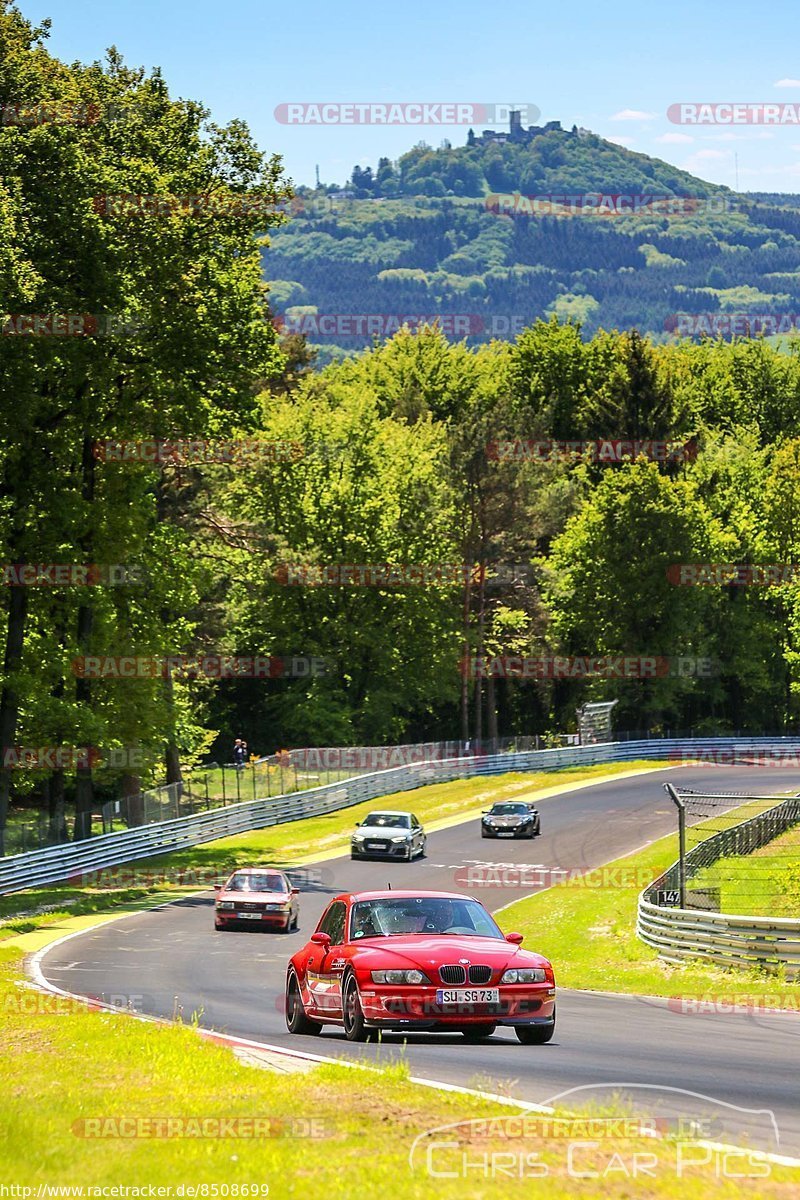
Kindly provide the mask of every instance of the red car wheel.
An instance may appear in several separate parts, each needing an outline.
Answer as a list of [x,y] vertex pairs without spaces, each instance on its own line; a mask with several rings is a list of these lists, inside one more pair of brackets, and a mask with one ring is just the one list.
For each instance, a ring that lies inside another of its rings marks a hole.
[[344,982],[342,1004],[343,1020],[345,1035],[349,1041],[358,1042],[369,1040],[370,1033],[365,1024],[356,980],[354,974],[349,974]]
[[496,1024],[480,1024],[470,1025],[462,1027],[461,1032],[466,1041],[471,1042],[478,1042],[492,1036],[496,1029]]
[[553,1037],[555,1030],[555,1011],[552,1020],[549,1024],[525,1026],[515,1026],[515,1032],[519,1042],[525,1045],[539,1045],[548,1043]]
[[288,1030],[294,1034],[304,1034],[317,1035],[321,1033],[321,1025],[307,1017],[303,1004],[298,982],[293,971],[287,979],[286,996],[286,1022]]

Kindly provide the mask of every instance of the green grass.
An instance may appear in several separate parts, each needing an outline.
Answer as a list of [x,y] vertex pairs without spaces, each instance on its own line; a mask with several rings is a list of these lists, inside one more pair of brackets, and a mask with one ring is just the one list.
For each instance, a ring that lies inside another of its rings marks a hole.
[[[105,873],[106,887],[78,886],[69,883],[49,885],[0,898],[0,940],[58,921],[67,913],[74,915],[105,911],[114,906],[159,899],[206,887],[238,866],[262,862],[290,866],[313,854],[323,856],[348,850],[350,830],[363,815],[377,808],[401,807],[414,811],[424,823],[455,817],[500,800],[551,787],[558,787],[660,764],[634,762],[621,764],[604,764],[540,773],[510,773],[505,775],[458,780],[383,797],[336,812],[253,831],[207,843],[197,847],[130,863]],[[121,887],[112,887],[115,870]],[[47,907],[50,912],[36,912]]]
[[[4,1032],[0,1048],[0,1181],[36,1190],[39,1184],[88,1188],[171,1186],[212,1184],[233,1186],[267,1185],[270,1200],[321,1195],[348,1200],[379,1194],[395,1200],[477,1200],[498,1196],[529,1200],[533,1179],[506,1176],[493,1180],[471,1169],[467,1177],[433,1177],[426,1171],[424,1150],[410,1166],[409,1153],[416,1136],[436,1127],[478,1118],[507,1117],[514,1111],[474,1097],[446,1093],[411,1083],[405,1064],[377,1071],[326,1065],[301,1073],[277,1073],[240,1064],[229,1049],[200,1039],[190,1027],[149,1025],[121,1015],[87,1011],[76,1005],[55,1008],[51,998],[21,990],[20,953],[0,948],[0,1004]],[[677,1144],[632,1136],[607,1139],[579,1149],[580,1170],[603,1173],[602,1194],[612,1200],[635,1196],[669,1200],[675,1193]],[[517,1143],[464,1127],[447,1138],[458,1147],[433,1159],[434,1170],[450,1169],[464,1157],[473,1164],[490,1148],[515,1156],[534,1149],[549,1198],[597,1196],[597,1178],[570,1179],[567,1170],[569,1140],[547,1134]],[[214,1119],[239,1120],[242,1132],[253,1131],[243,1122],[262,1121],[261,1136],[249,1137],[211,1136],[173,1136],[119,1136],[119,1121],[164,1121],[206,1121],[205,1132],[214,1134]],[[706,1166],[689,1170],[679,1185],[684,1200],[703,1200],[711,1194],[727,1199],[741,1194],[742,1179],[716,1180],[714,1158]],[[799,1170],[769,1165],[767,1177],[758,1179],[759,1197],[797,1196]],[[652,1176],[634,1189],[619,1164],[632,1164],[634,1154],[656,1156]],[[543,1050],[519,1047],[520,1054],[541,1054]]]
[[[443,1093],[411,1083],[405,1063],[375,1072],[327,1065],[299,1075],[257,1070],[240,1064],[228,1049],[202,1041],[190,1027],[149,1025],[120,1015],[85,1011],[80,1005],[60,1005],[24,987],[19,950],[0,946],[0,1180],[27,1186],[158,1186],[179,1184],[268,1185],[270,1197],[307,1197],[310,1193],[354,1200],[377,1190],[395,1200],[482,1200],[493,1197],[529,1199],[534,1176],[525,1174],[532,1160],[549,1198],[605,1196],[612,1200],[634,1197],[671,1200],[678,1186],[683,1200],[740,1196],[742,1178],[721,1179],[715,1158],[676,1177],[677,1146],[673,1141],[617,1137],[580,1149],[579,1167],[588,1177],[569,1177],[568,1146],[587,1135],[557,1138],[546,1132],[521,1142],[463,1127],[446,1137],[454,1146],[433,1164],[440,1172],[483,1161],[488,1149],[501,1152],[496,1179],[473,1167],[454,1176],[426,1172],[424,1152],[412,1172],[408,1155],[416,1137],[433,1127],[480,1118],[506,1116],[512,1111],[473,1097]],[[206,863],[221,866],[265,855],[295,862],[310,851],[343,845],[357,815],[373,805],[249,834],[157,860],[177,870],[207,854]],[[607,766],[547,775],[468,780],[424,789],[402,799],[428,820],[464,813],[490,799],[609,773]],[[83,1122],[109,1118],[268,1119],[272,1135],[255,1138],[119,1137],[106,1121],[96,1126],[108,1136],[86,1138]],[[71,913],[135,906],[163,898],[163,890],[124,888],[112,893],[58,889],[3,898],[6,913],[37,901],[72,902]],[[559,902],[591,899],[595,910],[572,924],[571,954],[584,955],[587,924],[598,921],[597,894],[571,888],[540,895],[528,944],[563,936],[547,902],[560,891]],[[757,1165],[759,1197],[797,1196],[800,1174],[797,1169]],[[649,854],[660,869],[674,858],[674,839],[665,839]],[[503,927],[520,926],[523,903],[504,913]],[[55,913],[12,922],[32,927],[57,921]],[[506,1085],[485,1079],[475,1084],[500,1093]],[[647,1174],[632,1179],[635,1162],[648,1162]],[[546,1051],[519,1046],[520,1055]],[[135,865],[155,872],[155,861]]]
[[291,793],[352,777],[360,772],[349,770],[299,770],[292,766],[284,768],[273,764],[260,764],[253,766],[249,764],[238,774],[233,767],[206,769],[199,767],[185,774],[187,789],[196,800],[202,800],[207,796],[215,804],[221,804],[224,799],[227,804],[250,801],[254,799]]
[[794,827],[751,854],[725,858],[699,872],[691,882],[697,887],[715,887],[720,889],[720,911],[743,915],[768,915],[776,917],[800,917],[800,828]]
[[[780,1005],[789,996],[800,1006],[800,982],[788,983],[780,976],[759,971],[726,970],[700,961],[677,965],[663,962],[654,951],[635,935],[638,896],[646,881],[657,877],[678,858],[677,835],[671,835],[636,853],[617,860],[608,866],[626,871],[631,886],[587,886],[576,879],[518,901],[499,913],[499,922],[505,931],[518,930],[526,934],[526,945],[554,960],[557,982],[565,987],[660,996],[702,997],[716,994],[758,996],[764,1004]],[[724,819],[732,825],[743,817],[733,812]],[[716,817],[707,832],[717,831],[723,822]],[[602,882],[604,875],[596,871],[589,876]]]

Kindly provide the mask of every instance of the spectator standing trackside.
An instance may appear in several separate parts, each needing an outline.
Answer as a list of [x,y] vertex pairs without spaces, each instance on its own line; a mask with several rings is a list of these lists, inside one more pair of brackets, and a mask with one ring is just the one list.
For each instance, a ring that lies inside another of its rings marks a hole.
[[247,759],[247,747],[245,742],[240,738],[236,738],[234,743],[233,754],[233,760],[237,770],[242,770]]

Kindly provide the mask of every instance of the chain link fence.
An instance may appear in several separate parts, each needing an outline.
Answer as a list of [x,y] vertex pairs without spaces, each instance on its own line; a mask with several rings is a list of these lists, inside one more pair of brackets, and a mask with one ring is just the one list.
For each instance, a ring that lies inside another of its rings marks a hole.
[[[447,740],[389,746],[326,747],[285,750],[241,764],[215,762],[183,770],[181,782],[156,787],[135,795],[109,799],[101,796],[85,824],[93,835],[114,832],[256,799],[281,796],[386,769],[423,762],[438,762],[460,757],[476,757],[578,746],[581,739],[577,733],[551,733],[492,739],[477,740]],[[74,840],[74,816],[69,812],[62,818],[12,805],[5,831],[5,855],[14,855]],[[656,738],[691,738],[699,735],[696,731],[662,730],[652,731],[624,731],[611,734],[615,743]],[[727,732],[725,738],[741,736]],[[711,736],[703,730],[699,736]]]
[[[109,800],[99,800],[86,823],[93,835],[123,830],[252,800],[282,796],[384,769],[428,761],[442,761],[452,758],[518,752],[578,744],[578,735],[556,734],[487,740],[483,742],[443,741],[383,747],[331,747],[281,751],[240,764],[214,762],[182,770],[182,781]],[[5,831],[5,855],[13,855],[73,841],[75,818],[69,813],[55,821],[48,813],[31,814],[31,809],[12,809]]]
[[649,899],[666,906],[748,916],[800,917],[800,796],[754,796],[737,793],[704,793],[666,786],[679,811],[680,858],[650,890]]

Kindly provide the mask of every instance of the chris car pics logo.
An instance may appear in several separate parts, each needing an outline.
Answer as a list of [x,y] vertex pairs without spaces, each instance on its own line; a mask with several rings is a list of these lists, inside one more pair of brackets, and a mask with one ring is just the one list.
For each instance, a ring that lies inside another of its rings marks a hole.
[[[702,1093],[665,1085],[617,1081],[576,1087],[545,1100],[536,1113],[499,1114],[457,1121],[421,1132],[412,1142],[409,1155],[411,1173],[426,1174],[433,1179],[490,1180],[567,1178],[597,1182],[604,1181],[681,1180],[701,1176],[705,1180],[751,1180],[768,1178],[781,1140],[773,1111],[766,1109],[744,1108]],[[581,1107],[587,1103],[618,1108],[622,1095],[625,1115],[604,1116]]]

